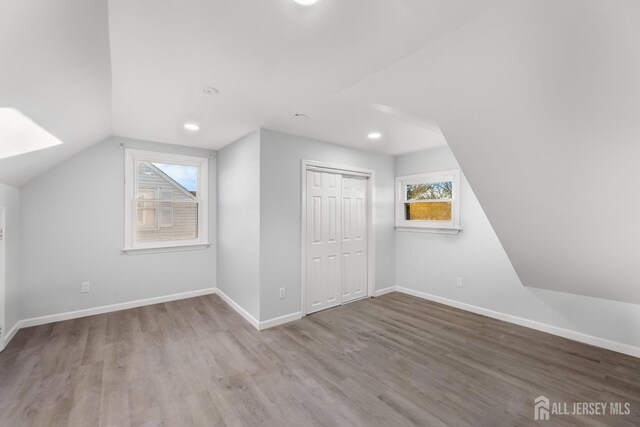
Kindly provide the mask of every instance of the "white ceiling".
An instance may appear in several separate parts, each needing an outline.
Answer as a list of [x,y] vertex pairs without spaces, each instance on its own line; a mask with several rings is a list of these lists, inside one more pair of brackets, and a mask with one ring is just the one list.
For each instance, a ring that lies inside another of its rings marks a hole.
[[[110,135],[116,135],[217,149],[260,127],[395,155],[445,143],[439,123],[524,284],[599,297],[640,302],[637,284],[640,231],[637,220],[640,204],[636,185],[640,176],[637,165],[640,105],[638,30],[639,2],[620,1],[613,8],[608,0],[529,0],[326,0],[306,9],[288,0],[1,0],[0,5],[0,107],[17,108],[63,142],[53,147],[0,160],[0,182],[21,186],[54,165]],[[611,194],[611,209],[595,208],[592,194]],[[181,127],[186,120],[200,123],[202,132],[187,135]],[[385,134],[378,142],[367,141],[366,134],[375,129]],[[211,85],[220,89],[220,95],[204,96],[202,88]],[[541,195],[541,189],[552,188],[563,182],[563,190]],[[308,113],[310,119],[293,119],[295,113]]]
[[343,91],[342,95],[360,103],[381,103],[436,117],[452,149],[523,284],[528,286],[640,304],[640,221],[640,167],[640,78],[640,1],[588,0],[530,0],[509,2],[391,66]]
[[[341,96],[343,89],[399,60],[458,27],[496,3],[492,1],[458,0],[324,0],[312,7],[302,7],[289,0],[169,0],[161,2],[153,0],[110,0],[110,18],[113,79],[113,127],[115,135],[212,148],[220,148],[259,127],[263,127],[374,151],[395,154],[446,144],[436,124],[426,127],[400,114],[391,114],[373,105],[354,103]],[[201,125],[201,131],[195,134],[184,131],[182,123],[193,120]],[[366,136],[372,130],[383,132],[383,138],[373,144]],[[206,85],[220,89],[220,95],[205,96],[202,90]],[[309,119],[294,119],[294,113],[306,113]]]
[[[381,106],[351,100],[342,91],[457,29],[494,6],[499,0],[322,0],[313,7],[302,7],[289,0],[55,0],[43,2],[3,0],[0,6],[0,107],[17,108],[64,143],[59,146],[0,160],[0,182],[21,186],[65,159],[111,135],[218,149],[259,127],[263,127],[373,151],[395,154],[446,144],[434,120]],[[190,134],[181,127],[186,120],[199,122],[202,131]],[[383,133],[382,140],[370,142],[365,136],[374,129]],[[208,96],[201,91],[208,85],[219,89],[221,94]],[[309,119],[294,119],[295,112],[307,114]]]
[[34,152],[0,160],[0,182],[17,186],[24,184],[56,164],[110,135],[111,131],[111,87],[107,0],[59,0],[45,1],[1,0],[0,5],[0,107],[14,108],[19,110],[64,143],[60,145]]

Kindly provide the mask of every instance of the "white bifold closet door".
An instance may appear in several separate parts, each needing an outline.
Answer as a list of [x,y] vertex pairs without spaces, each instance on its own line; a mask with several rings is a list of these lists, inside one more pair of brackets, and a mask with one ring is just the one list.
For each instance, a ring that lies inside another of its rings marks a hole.
[[367,295],[367,215],[366,208],[367,180],[358,178],[344,177],[340,174],[315,171],[307,171],[306,230],[306,277],[307,281],[306,304],[306,313],[311,313],[338,305]]
[[342,246],[341,250],[342,256],[342,303],[347,302],[367,296],[367,221],[366,208],[367,180],[358,178],[342,177]]

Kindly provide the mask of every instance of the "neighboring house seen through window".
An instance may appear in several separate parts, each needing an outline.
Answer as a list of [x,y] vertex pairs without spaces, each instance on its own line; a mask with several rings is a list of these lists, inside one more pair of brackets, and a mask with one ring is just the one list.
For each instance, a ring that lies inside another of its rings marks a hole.
[[208,194],[207,189],[208,159],[204,158],[142,151],[127,149],[126,154],[126,185],[125,250],[166,248],[208,244],[207,219]]
[[[148,228],[151,229],[157,229],[158,223],[158,214],[154,201],[157,197],[157,189],[146,189],[140,188],[138,192],[137,222],[138,229]],[[142,200],[149,200],[149,202],[142,202]]]

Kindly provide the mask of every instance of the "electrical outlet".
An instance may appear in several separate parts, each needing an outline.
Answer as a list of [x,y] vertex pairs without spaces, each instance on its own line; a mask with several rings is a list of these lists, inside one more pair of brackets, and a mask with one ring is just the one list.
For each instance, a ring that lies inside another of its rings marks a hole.
[[279,298],[281,299],[285,299],[286,295],[286,287],[285,289],[284,287],[279,289]]
[[456,282],[456,287],[461,288],[463,287],[463,278],[461,277],[457,277]]
[[81,283],[81,293],[85,293],[90,292],[90,282],[88,281],[84,281],[82,282]]

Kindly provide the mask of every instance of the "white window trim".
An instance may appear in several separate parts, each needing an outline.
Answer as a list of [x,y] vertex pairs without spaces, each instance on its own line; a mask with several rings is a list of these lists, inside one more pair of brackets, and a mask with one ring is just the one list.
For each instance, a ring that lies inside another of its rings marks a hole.
[[[460,169],[396,177],[395,221],[395,226],[397,231],[410,231],[449,234],[456,234],[461,231],[460,222]],[[406,220],[404,217],[404,205],[406,201],[406,185],[420,183],[436,182],[447,180],[452,181],[453,187],[451,202],[452,202],[452,221],[426,221]]]
[[[132,149],[125,149],[125,178],[124,182],[125,188],[125,211],[125,231],[123,252],[128,253],[140,252],[144,253],[163,252],[174,250],[191,250],[210,246],[208,227],[208,207],[209,203],[208,178],[208,158]],[[198,188],[198,239],[178,240],[163,242],[136,242],[135,237],[136,220],[135,205],[135,190],[137,186],[137,179],[135,171],[135,166],[138,161],[155,162],[195,166],[199,168],[197,188]]]

